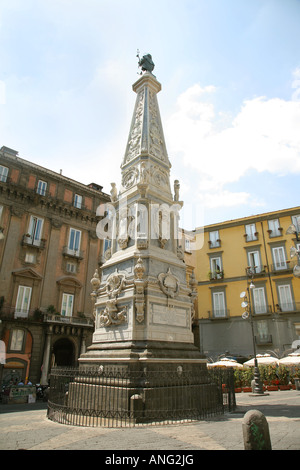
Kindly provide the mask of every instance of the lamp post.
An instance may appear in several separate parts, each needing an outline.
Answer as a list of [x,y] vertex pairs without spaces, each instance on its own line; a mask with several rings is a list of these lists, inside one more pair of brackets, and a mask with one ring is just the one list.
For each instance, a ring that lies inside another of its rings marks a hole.
[[251,293],[250,289],[253,289],[255,286],[251,280],[250,284],[247,288],[247,293],[243,291],[240,295],[240,298],[243,298],[242,307],[245,308],[245,312],[242,314],[242,318],[245,319],[249,318],[251,327],[252,339],[253,343],[254,361],[254,384],[253,393],[257,394],[262,395],[264,394],[262,384],[260,378],[260,374],[256,354],[256,350],[253,320],[251,302]]

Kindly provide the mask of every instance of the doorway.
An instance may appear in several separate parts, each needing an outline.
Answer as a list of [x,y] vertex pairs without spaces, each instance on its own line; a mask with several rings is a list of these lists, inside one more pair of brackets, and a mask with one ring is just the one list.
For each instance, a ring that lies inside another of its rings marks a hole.
[[67,338],[63,338],[56,341],[53,347],[53,351],[55,359],[55,364],[58,366],[74,366],[75,360],[74,346],[72,342],[68,339]]

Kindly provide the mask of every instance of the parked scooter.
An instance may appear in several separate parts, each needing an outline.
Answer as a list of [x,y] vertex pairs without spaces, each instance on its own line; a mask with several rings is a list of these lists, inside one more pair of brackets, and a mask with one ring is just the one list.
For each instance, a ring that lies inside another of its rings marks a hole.
[[36,398],[37,400],[41,400],[45,402],[48,400],[49,390],[49,386],[47,385],[36,384]]

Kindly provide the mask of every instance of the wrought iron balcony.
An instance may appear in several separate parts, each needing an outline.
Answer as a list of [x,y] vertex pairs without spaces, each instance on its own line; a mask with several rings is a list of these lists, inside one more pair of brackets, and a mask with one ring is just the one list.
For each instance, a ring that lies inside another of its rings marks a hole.
[[220,280],[224,278],[224,271],[222,270],[219,270],[215,271],[209,272],[209,279],[212,280]]
[[300,310],[300,302],[297,302],[291,301],[289,302],[280,302],[274,307],[276,307],[276,311],[277,313],[292,312],[299,312]]
[[230,310],[225,308],[221,308],[223,309],[215,309],[212,311],[208,311],[208,313],[209,319],[213,320],[224,319],[228,319],[230,315]]
[[296,260],[290,260],[292,261],[287,260],[289,261],[282,261],[271,264],[271,269],[272,273],[282,272],[285,271],[291,271],[297,262]]
[[246,269],[246,275],[249,277],[258,276],[262,276],[266,275],[267,267],[266,265],[259,265],[255,266],[248,266]]

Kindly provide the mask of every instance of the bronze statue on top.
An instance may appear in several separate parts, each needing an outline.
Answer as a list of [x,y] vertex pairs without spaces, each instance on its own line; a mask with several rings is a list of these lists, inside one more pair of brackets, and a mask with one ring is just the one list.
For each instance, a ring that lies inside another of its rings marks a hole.
[[152,73],[153,70],[155,66],[154,62],[152,60],[152,56],[149,54],[144,55],[141,59],[139,55],[139,50],[137,50],[137,56],[139,59],[138,65],[142,70],[143,71],[139,73],[141,74],[144,72],[148,72]]

